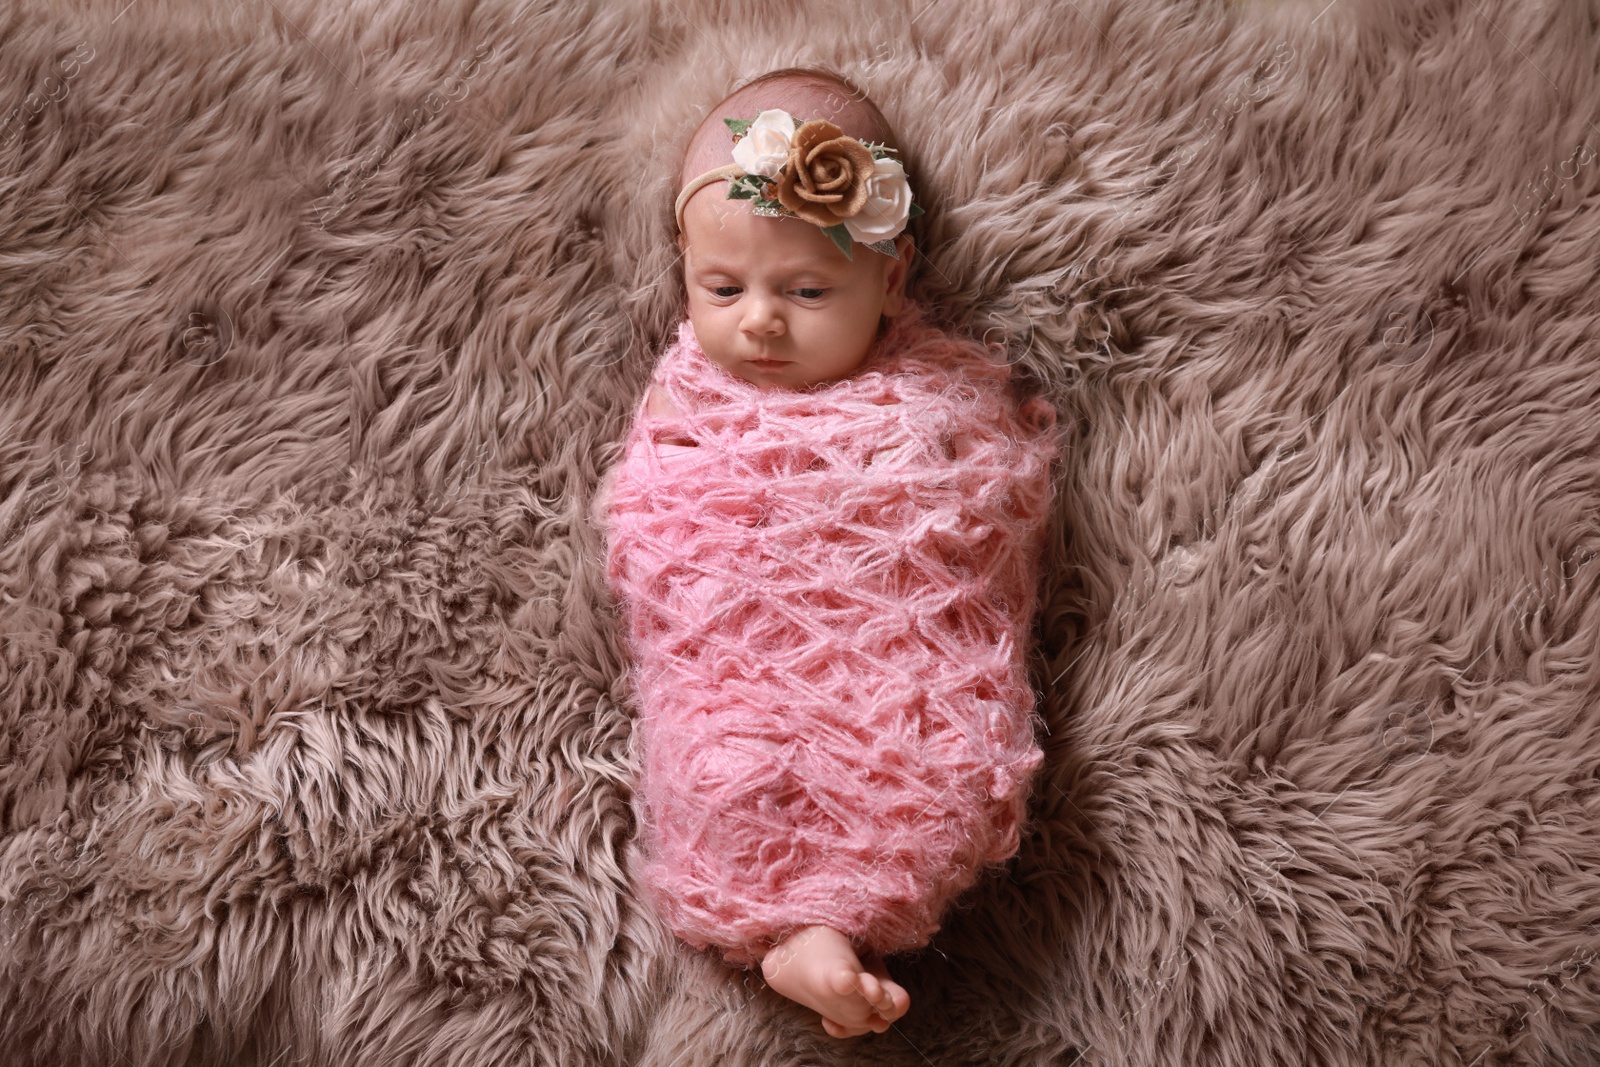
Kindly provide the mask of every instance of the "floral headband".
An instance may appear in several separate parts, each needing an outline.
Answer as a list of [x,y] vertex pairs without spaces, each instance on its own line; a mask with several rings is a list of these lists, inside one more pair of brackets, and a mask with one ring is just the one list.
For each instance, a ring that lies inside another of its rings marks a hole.
[[895,149],[849,137],[835,124],[818,118],[800,123],[782,109],[762,110],[754,120],[723,118],[733,135],[733,163],[703,173],[685,185],[676,198],[675,212],[680,232],[683,228],[683,206],[701,187],[723,178],[730,179],[727,199],[753,199],[752,215],[797,217],[821,227],[848,258],[853,259],[851,244],[859,241],[875,251],[899,259],[893,239],[903,232],[909,220],[925,212],[914,202],[902,162],[888,157]]

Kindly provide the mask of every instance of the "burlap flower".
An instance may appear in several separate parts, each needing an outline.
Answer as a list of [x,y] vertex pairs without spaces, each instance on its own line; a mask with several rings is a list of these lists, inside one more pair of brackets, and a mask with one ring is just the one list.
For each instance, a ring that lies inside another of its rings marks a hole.
[[810,120],[797,128],[791,140],[789,162],[776,181],[778,200],[785,208],[801,218],[823,227],[833,226],[858,213],[868,201],[870,180],[875,172],[875,162],[870,150],[857,139],[843,135],[841,128],[824,120]]

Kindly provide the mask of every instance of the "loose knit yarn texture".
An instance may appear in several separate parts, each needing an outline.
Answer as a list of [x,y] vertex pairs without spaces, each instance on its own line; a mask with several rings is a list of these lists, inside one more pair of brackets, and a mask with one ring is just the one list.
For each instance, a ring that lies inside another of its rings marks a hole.
[[[1024,654],[1037,604],[1037,568],[1060,448],[1055,409],[1041,397],[1018,404],[1007,389],[1010,367],[985,346],[948,335],[909,302],[849,379],[797,389],[760,389],[707,360],[687,319],[652,374],[681,415],[650,417],[641,399],[607,509],[607,578],[624,611],[642,758],[635,803],[641,830],[643,892],[671,929],[693,948],[718,947],[731,965],[754,966],[769,947],[797,928],[820,923],[845,932],[861,950],[887,954],[926,945],[951,900],[1018,849],[1032,775],[1042,758]],[[661,443],[680,434],[697,443],[693,448]]]

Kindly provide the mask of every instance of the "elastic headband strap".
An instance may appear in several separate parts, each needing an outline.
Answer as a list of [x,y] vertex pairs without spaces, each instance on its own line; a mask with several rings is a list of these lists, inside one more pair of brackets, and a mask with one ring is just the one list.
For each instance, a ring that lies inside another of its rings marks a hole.
[[675,214],[679,231],[683,231],[683,210],[690,197],[701,188],[718,180],[736,178],[746,173],[738,163],[731,163],[706,172],[696,177],[686,184],[677,196],[675,204]]

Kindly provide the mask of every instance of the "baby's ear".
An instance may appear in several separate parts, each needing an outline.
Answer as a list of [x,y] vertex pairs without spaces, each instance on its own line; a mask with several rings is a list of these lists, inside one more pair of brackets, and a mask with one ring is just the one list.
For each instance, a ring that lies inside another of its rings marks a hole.
[[680,231],[677,236],[676,241],[681,253],[686,250],[686,235]]
[[900,254],[900,259],[907,264],[908,273],[911,259],[915,251],[915,239],[908,231],[896,237],[895,242]]
[[890,260],[889,270],[885,278],[886,288],[883,314],[891,318],[897,316],[903,308],[906,287],[914,249],[914,240],[909,233],[903,233],[895,238],[895,245],[900,257]]

